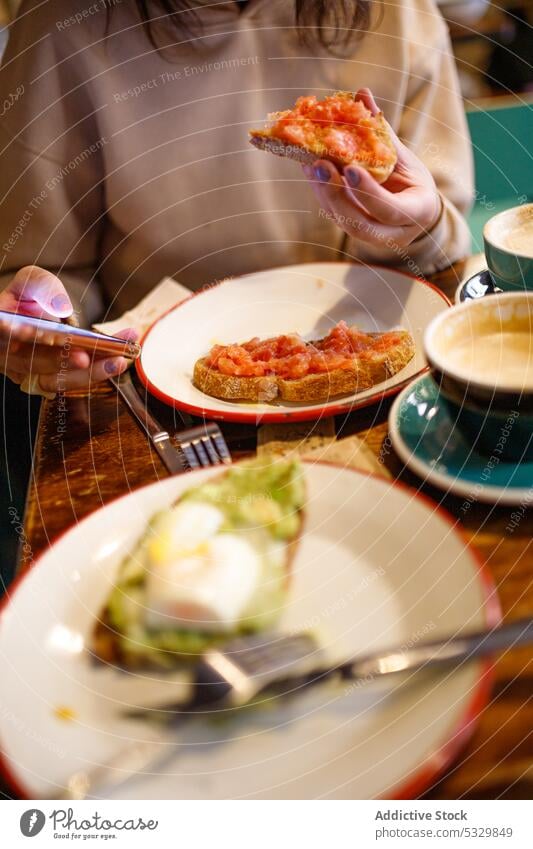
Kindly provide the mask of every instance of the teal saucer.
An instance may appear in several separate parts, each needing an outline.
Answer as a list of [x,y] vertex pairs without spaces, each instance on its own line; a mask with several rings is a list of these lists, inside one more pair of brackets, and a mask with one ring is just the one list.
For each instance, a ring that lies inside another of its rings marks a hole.
[[452,417],[440,398],[438,388],[430,376],[425,375],[409,385],[396,398],[389,415],[389,429],[392,445],[404,463],[423,480],[449,492],[469,499],[493,503],[508,504],[533,503],[533,461],[518,463],[484,455],[473,450],[466,437],[458,430]]

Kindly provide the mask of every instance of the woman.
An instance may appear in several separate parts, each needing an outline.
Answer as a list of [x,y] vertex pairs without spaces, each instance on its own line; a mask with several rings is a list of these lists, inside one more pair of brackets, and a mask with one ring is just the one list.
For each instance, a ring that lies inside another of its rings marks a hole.
[[[0,225],[3,275],[0,307],[64,317],[76,306],[90,322],[107,306],[116,313],[134,304],[166,274],[194,289],[213,279],[300,261],[347,259],[394,264],[427,273],[450,264],[468,251],[469,234],[462,216],[470,201],[472,184],[470,147],[446,27],[432,0],[405,0],[395,4],[356,0],[249,0],[245,2],[207,2],[124,0],[60,0],[43,4],[26,0],[13,26],[1,73],[1,101],[12,95],[0,129]],[[347,168],[343,176],[327,161],[302,170],[295,163],[258,152],[247,143],[247,128],[261,125],[267,113],[290,106],[301,93],[324,95],[336,90],[354,90],[373,111],[378,102],[394,131],[399,157],[395,172],[383,187],[358,167]],[[53,392],[58,359],[53,352],[21,345],[4,353],[2,369],[19,383],[30,370],[38,373],[40,389]],[[90,373],[86,354],[71,356],[66,386],[82,386],[124,369],[126,362],[116,359],[97,363]]]

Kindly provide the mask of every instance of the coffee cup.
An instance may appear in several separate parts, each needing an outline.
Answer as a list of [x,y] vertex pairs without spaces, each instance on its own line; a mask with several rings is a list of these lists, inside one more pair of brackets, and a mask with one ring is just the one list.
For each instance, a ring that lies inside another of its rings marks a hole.
[[503,211],[489,219],[484,226],[483,233],[484,246],[488,269],[495,284],[504,291],[514,291],[533,290],[533,202]]
[[491,218],[485,223],[483,231],[484,248],[488,269],[477,273],[462,286],[460,300],[473,299],[488,294],[500,293],[502,291],[533,291],[533,202],[508,209],[499,213]]
[[485,298],[461,304],[441,313],[429,324],[424,337],[425,353],[442,400],[446,404],[456,426],[467,438],[475,449],[493,458],[494,463],[504,460],[516,461],[533,459],[533,292],[505,292],[493,298]]

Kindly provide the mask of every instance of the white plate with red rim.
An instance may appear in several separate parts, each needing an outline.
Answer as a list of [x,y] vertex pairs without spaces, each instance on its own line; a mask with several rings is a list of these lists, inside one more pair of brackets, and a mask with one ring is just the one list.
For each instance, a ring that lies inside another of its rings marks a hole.
[[[143,340],[141,356],[136,365],[140,379],[152,394],[166,403],[194,414],[214,419],[255,423],[293,420],[311,420],[347,412],[355,408],[368,405],[398,391],[427,368],[423,353],[423,333],[432,318],[451,304],[445,295],[435,287],[410,275],[389,268],[341,263],[311,263],[278,268],[228,280],[205,289],[173,308],[149,329]],[[416,352],[410,363],[395,376],[369,389],[351,396],[337,396],[325,403],[315,404],[229,402],[208,396],[193,385],[192,378],[195,361],[206,355],[214,344],[228,344],[246,341],[255,336],[262,338],[297,332],[309,340],[322,337],[341,319],[368,332],[380,332],[400,327],[409,331],[414,337]]]
[[[286,702],[231,717],[225,725],[196,720],[168,738],[181,746],[176,753],[115,791],[116,798],[160,799],[259,798],[405,798],[418,796],[438,778],[471,733],[489,694],[490,668],[474,662],[442,675],[412,676],[407,682],[359,687],[326,684]],[[23,798],[59,797],[70,774],[106,762],[129,743],[149,737],[147,725],[122,718],[121,711],[136,702],[157,704],[176,696],[176,684],[153,672],[151,676],[128,675],[92,662],[89,649],[94,622],[109,594],[118,565],[152,514],[175,500],[186,488],[219,472],[215,468],[170,478],[124,496],[85,519],[60,538],[6,596],[0,616],[0,765],[9,782]],[[495,587],[445,513],[413,490],[333,465],[305,463],[304,470],[308,490],[305,531],[293,563],[290,590],[278,629],[284,632],[311,630],[331,660],[394,645],[413,645],[420,640],[495,625],[501,618]]]

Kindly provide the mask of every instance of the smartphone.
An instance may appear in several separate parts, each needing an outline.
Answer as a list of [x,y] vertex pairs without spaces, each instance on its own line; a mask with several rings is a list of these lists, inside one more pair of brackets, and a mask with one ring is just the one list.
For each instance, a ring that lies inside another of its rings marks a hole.
[[15,341],[34,342],[39,344],[62,347],[67,344],[97,354],[126,357],[132,360],[138,358],[142,350],[138,343],[76,327],[63,323],[0,310],[0,339]]

